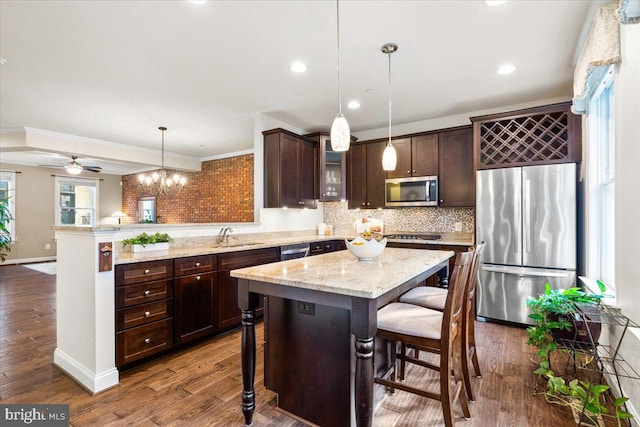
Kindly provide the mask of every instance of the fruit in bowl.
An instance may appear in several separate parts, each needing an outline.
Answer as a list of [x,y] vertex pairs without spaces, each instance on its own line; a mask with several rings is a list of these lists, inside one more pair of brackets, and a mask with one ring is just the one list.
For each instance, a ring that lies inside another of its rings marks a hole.
[[373,239],[367,240],[359,236],[351,241],[345,238],[345,242],[348,250],[361,261],[374,259],[381,255],[387,243],[386,237],[380,241]]

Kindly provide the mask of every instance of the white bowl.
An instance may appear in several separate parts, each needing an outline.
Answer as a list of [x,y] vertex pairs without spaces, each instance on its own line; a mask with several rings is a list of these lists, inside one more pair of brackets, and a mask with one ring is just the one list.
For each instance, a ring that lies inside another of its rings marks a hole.
[[386,238],[383,238],[380,242],[374,239],[368,240],[361,238],[363,237],[358,236],[350,242],[345,238],[346,245],[349,251],[361,261],[374,259],[381,255],[385,247],[387,242]]

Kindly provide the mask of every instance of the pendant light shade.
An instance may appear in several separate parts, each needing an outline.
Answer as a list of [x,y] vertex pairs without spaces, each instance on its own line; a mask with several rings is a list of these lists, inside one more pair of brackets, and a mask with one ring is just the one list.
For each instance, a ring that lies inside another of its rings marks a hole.
[[348,151],[350,144],[350,130],[349,125],[346,119],[342,114],[341,109],[341,95],[340,72],[340,38],[339,34],[340,29],[339,12],[339,0],[336,0],[337,24],[337,60],[338,82],[339,111],[332,124],[330,136],[331,146],[333,151],[341,152]]
[[391,54],[397,51],[398,47],[395,43],[386,43],[381,49],[382,52],[388,55],[388,72],[389,94],[389,131],[387,144],[383,153],[382,162],[383,170],[388,171],[393,171],[396,169],[397,161],[397,153],[391,141],[391,104],[392,106],[391,97]]
[[350,130],[349,125],[347,121],[343,115],[339,113],[334,120],[331,129],[330,139],[333,152],[334,150],[339,152],[348,150],[350,145]]
[[397,161],[397,156],[396,151],[392,144],[388,142],[384,150],[382,158],[382,162],[383,170],[388,171],[393,171],[396,169]]

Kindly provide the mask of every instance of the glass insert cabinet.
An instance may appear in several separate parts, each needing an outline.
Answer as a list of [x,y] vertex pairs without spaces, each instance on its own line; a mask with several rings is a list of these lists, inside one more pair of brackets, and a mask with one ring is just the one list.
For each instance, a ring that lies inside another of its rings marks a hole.
[[[320,162],[319,173],[319,193],[320,201],[335,201],[346,200],[346,152],[334,152],[331,147],[330,134],[328,133],[319,132],[304,136],[319,143],[319,158]],[[356,141],[356,137],[352,137],[352,144]]]

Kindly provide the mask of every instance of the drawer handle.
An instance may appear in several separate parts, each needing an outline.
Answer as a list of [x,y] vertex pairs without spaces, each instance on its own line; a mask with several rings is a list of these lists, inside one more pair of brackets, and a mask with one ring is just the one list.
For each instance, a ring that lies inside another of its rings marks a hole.
[[151,339],[149,338],[145,338],[144,341],[147,345],[148,344],[151,342]]
[[144,274],[149,274],[150,272],[150,270],[149,269],[145,269],[144,272]]
[[146,317],[150,316],[150,312],[149,311],[145,311],[144,314],[145,318]]
[[201,280],[201,276],[197,275],[199,276],[196,276],[196,280]]
[[197,261],[195,264],[195,267],[199,267],[200,265],[199,261],[198,263]]
[[149,290],[145,290],[144,293],[145,297],[146,296],[150,294],[150,291]]

